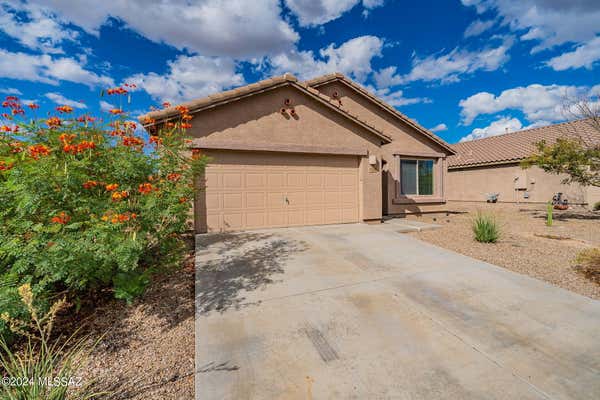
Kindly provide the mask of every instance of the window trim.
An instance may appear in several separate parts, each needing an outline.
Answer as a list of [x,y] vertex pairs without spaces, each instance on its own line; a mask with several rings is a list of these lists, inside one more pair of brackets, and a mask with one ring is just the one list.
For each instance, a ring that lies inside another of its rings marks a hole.
[[[437,180],[444,178],[439,176],[439,172],[438,170],[442,159],[434,156],[418,156],[395,154],[397,161],[397,168],[398,178],[395,191],[396,193],[395,197],[392,201],[393,204],[402,204],[418,202],[431,203],[444,202],[443,196],[438,192],[439,188],[436,184]],[[412,160],[417,161],[416,166],[417,184],[416,188],[417,194],[402,194],[401,179],[401,162],[404,160]],[[433,161],[432,175],[433,185],[432,195],[419,195],[418,192],[419,185],[418,172],[418,161]]]

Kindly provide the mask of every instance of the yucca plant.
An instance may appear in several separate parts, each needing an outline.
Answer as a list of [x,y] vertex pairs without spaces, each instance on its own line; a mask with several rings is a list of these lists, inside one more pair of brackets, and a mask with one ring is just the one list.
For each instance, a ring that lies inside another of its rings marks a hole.
[[482,243],[496,243],[500,236],[500,229],[495,217],[491,215],[480,213],[478,213],[472,222],[472,228],[474,235],[475,240]]
[[3,378],[0,387],[0,398],[8,400],[80,400],[96,398],[105,393],[95,393],[92,389],[92,382],[82,382],[81,371],[90,353],[98,342],[92,344],[87,336],[77,337],[77,331],[67,338],[60,337],[52,342],[51,338],[53,325],[57,314],[66,304],[64,299],[54,303],[46,314],[41,315],[34,303],[35,301],[30,285],[26,284],[18,288],[18,293],[30,316],[30,320],[26,321],[15,319],[4,313],[0,317],[14,333],[24,337],[26,341],[25,345],[19,350],[12,349],[4,336],[0,336],[0,368]]

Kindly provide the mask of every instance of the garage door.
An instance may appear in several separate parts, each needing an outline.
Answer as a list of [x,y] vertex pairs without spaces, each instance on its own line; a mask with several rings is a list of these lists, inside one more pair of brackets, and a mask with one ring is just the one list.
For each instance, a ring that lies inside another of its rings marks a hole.
[[204,179],[201,179],[196,201],[197,231],[215,231],[238,230],[262,228],[358,222],[359,216],[358,185],[358,157],[354,156],[290,154],[234,151],[220,152],[213,151],[208,153],[212,160],[207,167]]

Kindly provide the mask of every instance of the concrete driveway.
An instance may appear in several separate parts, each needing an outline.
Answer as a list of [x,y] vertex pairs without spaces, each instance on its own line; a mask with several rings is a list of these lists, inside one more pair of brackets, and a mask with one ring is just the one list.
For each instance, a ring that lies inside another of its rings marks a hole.
[[229,234],[201,235],[197,237],[196,394],[199,399],[600,399],[600,303],[546,283],[418,241],[409,235],[399,234],[397,225],[388,223],[381,225],[343,225],[269,230]]

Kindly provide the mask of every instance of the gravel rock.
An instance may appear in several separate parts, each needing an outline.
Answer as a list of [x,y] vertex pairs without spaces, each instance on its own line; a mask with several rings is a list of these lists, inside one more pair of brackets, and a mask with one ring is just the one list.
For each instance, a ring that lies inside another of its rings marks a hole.
[[[600,299],[600,285],[588,279],[576,269],[575,257],[583,249],[600,245],[600,213],[574,209],[555,213],[553,227],[547,227],[545,206],[504,205],[500,204],[481,204],[475,205],[466,204],[456,207],[464,214],[452,214],[447,217],[437,219],[436,223],[442,225],[441,229],[411,233],[420,239],[474,258],[500,266],[519,273],[528,275],[594,299]],[[478,243],[474,239],[470,224],[477,211],[494,214],[501,227],[501,239],[495,244]],[[425,222],[432,222],[432,216],[413,217]]]

